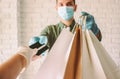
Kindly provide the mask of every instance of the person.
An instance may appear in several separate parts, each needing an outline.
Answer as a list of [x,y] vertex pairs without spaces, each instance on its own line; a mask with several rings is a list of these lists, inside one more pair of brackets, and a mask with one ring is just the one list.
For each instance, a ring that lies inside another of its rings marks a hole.
[[[50,50],[53,45],[55,42],[57,38],[61,32],[63,28],[68,28],[70,32],[74,33],[75,31],[76,26],[77,22],[76,24],[74,17],[74,11],[75,13],[77,9],[77,5],[75,1],[76,0],[56,0],[56,9],[58,13],[60,20],[60,22],[54,25],[50,25],[48,26],[44,29],[43,30],[38,37],[40,41],[39,43],[43,44],[41,43],[43,42],[47,45],[49,50]],[[90,30],[95,34],[99,41],[101,41],[102,37],[100,30],[95,22],[94,17],[90,14],[86,12],[81,12],[81,16],[87,16],[86,21],[86,28]],[[35,43],[36,38],[34,37],[30,39],[29,44],[30,46],[33,42],[33,39]],[[43,41],[46,40],[48,41]],[[62,39],[61,41],[63,41]]]
[[30,47],[25,46],[21,46],[18,50],[16,54],[12,57],[0,65],[0,79],[16,79],[20,72],[24,70],[26,67],[27,69],[27,67],[30,63],[32,57],[35,52],[36,54],[36,49],[33,49],[35,50],[28,48]]

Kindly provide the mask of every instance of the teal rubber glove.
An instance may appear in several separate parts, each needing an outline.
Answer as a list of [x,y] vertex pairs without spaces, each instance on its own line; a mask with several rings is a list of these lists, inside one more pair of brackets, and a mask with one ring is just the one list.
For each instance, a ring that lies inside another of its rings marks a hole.
[[[99,29],[96,23],[95,22],[94,17],[90,14],[86,12],[81,12],[81,16],[85,17],[86,15],[86,29],[91,30],[92,30],[92,31],[96,36],[98,34],[99,30]],[[84,26],[82,26],[82,29],[84,29]],[[80,20],[79,20],[79,21],[83,22]],[[81,19],[80,17],[79,19]]]
[[46,36],[38,36],[31,38],[29,42],[29,46],[38,42],[42,45],[48,44],[47,43],[48,41]]
[[[35,48],[38,48],[44,45],[47,45],[48,41],[46,36],[36,36],[32,38],[31,38],[29,42],[29,46],[33,45],[37,43],[37,47],[36,45]],[[45,52],[41,52],[43,53],[40,55],[44,56]],[[38,43],[39,43],[39,44],[38,45]]]

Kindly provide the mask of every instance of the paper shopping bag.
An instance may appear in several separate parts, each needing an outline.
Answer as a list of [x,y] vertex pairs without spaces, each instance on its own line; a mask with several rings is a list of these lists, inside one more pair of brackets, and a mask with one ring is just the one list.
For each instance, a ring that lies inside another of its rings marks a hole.
[[82,79],[107,79],[104,72],[99,59],[96,53],[97,51],[95,49],[91,39],[88,33],[88,30],[85,30],[83,33],[83,48],[82,57],[83,55],[82,60],[82,67],[83,67],[82,71],[83,69],[82,74]]
[[108,53],[103,46],[98,40],[92,32],[90,31],[88,32],[87,30],[86,34],[90,36],[89,38],[91,38],[91,42],[93,43],[96,53],[97,54],[100,61],[102,67],[107,78],[108,79],[120,79],[120,70],[117,66],[116,64]]
[[64,79],[82,79],[81,76],[82,72],[81,74],[82,69],[81,60],[81,55],[82,51],[81,53],[82,49],[81,46],[82,48],[81,44],[82,46],[82,33],[80,28],[77,28],[76,31],[73,42],[72,43],[71,51],[70,52],[69,57],[66,68],[64,76]]
[[73,37],[73,34],[66,29],[63,29],[56,41],[55,43],[48,54],[48,55],[38,71],[38,72],[35,79],[63,79],[66,66],[66,64],[68,59],[69,51],[67,54],[68,49],[70,45],[70,43]]

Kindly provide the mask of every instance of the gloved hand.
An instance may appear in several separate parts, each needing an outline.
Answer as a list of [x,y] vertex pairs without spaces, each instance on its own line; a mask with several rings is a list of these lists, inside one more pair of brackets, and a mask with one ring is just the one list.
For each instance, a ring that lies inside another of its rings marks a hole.
[[96,23],[95,22],[94,17],[90,14],[86,12],[81,12],[81,15],[79,19],[80,22],[78,23],[83,23],[83,19],[81,18],[85,18],[86,15],[86,27],[84,27],[82,24],[82,29],[84,29],[87,28],[85,29],[91,30],[92,30],[92,31],[96,36],[99,31],[99,28],[98,28]]
[[20,47],[19,47],[17,52],[18,54],[23,56],[26,60],[27,62],[26,67],[29,65],[33,55],[38,51],[35,49],[30,49],[30,48],[26,46],[22,46]]
[[[35,60],[41,56],[44,56],[45,55],[45,51],[48,49],[47,45],[48,41],[46,36],[36,36],[32,38],[31,38],[29,42],[29,47],[33,49],[37,48],[37,52],[36,53],[32,58],[32,60]],[[39,57],[39,55],[40,55],[40,56]]]
[[47,44],[48,41],[46,36],[37,36],[32,38],[31,38],[29,42],[29,43],[30,48],[34,48],[32,49],[37,48],[38,48],[43,45]]

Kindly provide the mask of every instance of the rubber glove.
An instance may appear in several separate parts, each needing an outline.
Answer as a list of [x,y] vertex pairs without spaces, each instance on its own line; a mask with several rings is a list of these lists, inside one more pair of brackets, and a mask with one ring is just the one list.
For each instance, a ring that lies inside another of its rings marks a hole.
[[39,52],[35,52],[37,53],[32,57],[32,60],[37,60],[35,59],[39,58],[39,55],[36,54],[40,52],[40,54],[41,53],[40,56],[44,56],[45,55],[45,51],[43,52],[41,52],[39,50],[42,50],[40,47],[44,45],[47,45],[48,41],[47,37],[45,36],[36,36],[32,38],[31,38],[29,42],[29,47],[33,49],[35,48],[39,49],[38,50]]
[[[86,15],[86,29],[91,30],[92,30],[92,31],[96,36],[98,34],[99,30],[99,29],[96,23],[95,22],[94,17],[90,14],[86,12],[81,12],[81,15],[79,19],[80,23],[83,22],[81,18],[81,17],[85,17]],[[85,29],[83,25],[82,24],[82,29]]]
[[33,45],[37,43],[38,43],[40,44],[36,47],[34,48],[38,48],[43,45],[46,45],[48,41],[46,36],[36,36],[32,38],[31,38],[29,42],[29,46]]
[[33,55],[38,51],[35,49],[30,49],[29,47],[25,46],[20,46],[18,49],[17,53],[22,56],[26,59],[27,63],[26,67],[29,65]]

